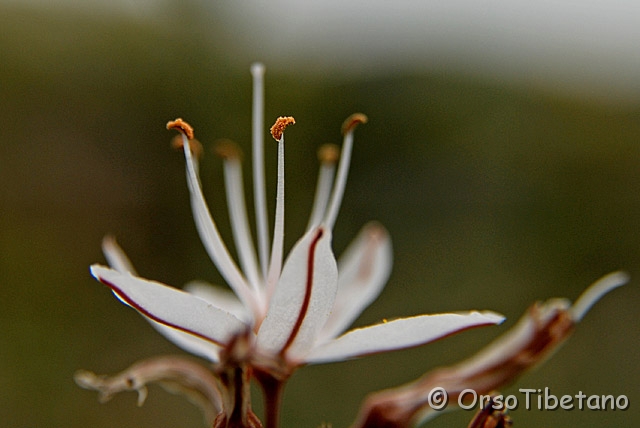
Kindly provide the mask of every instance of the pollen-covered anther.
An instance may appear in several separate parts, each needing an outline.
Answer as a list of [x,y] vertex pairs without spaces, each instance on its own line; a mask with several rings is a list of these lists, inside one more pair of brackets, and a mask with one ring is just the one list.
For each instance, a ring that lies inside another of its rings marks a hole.
[[285,117],[281,116],[276,119],[276,121],[270,130],[271,134],[276,141],[280,140],[284,131],[286,127],[292,124],[295,124],[295,119],[290,116]]
[[368,119],[366,115],[362,113],[355,113],[350,116],[343,122],[342,129],[342,134],[344,135],[351,131],[359,124],[364,124],[368,122]]
[[318,157],[319,161],[323,164],[334,164],[339,160],[340,151],[337,145],[330,143],[328,143],[321,146],[318,150]]
[[231,140],[227,139],[220,139],[216,141],[215,140],[212,150],[214,154],[224,159],[235,159],[242,160],[243,154],[238,144]]
[[383,226],[377,222],[373,221],[368,223],[365,227],[368,235],[371,240],[379,242],[383,240],[386,232]]
[[168,130],[174,129],[186,135],[189,140],[191,140],[194,138],[194,134],[193,127],[181,118],[176,119],[168,122],[166,126]]
[[[204,151],[202,144],[196,139],[189,139],[189,145],[191,152],[197,157],[195,158],[201,159]],[[171,147],[175,149],[179,149],[179,150],[183,149],[183,140],[182,135],[176,135],[171,141]]]

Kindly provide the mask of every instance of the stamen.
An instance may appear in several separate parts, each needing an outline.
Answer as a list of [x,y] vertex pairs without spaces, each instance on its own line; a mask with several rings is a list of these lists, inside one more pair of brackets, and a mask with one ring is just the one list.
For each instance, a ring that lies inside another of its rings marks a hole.
[[172,148],[182,150],[184,147],[184,142],[182,134],[186,134],[189,139],[189,146],[196,159],[194,165],[197,176],[199,173],[199,165],[198,161],[202,158],[204,151],[200,142],[194,138],[194,132],[192,127],[182,119],[179,118],[174,121],[167,122],[167,129],[174,129],[181,133],[175,136],[171,141]]
[[[189,139],[189,145],[192,152],[198,160],[202,158],[204,152],[202,144],[196,139]],[[171,147],[175,149],[183,149],[183,140],[181,135],[176,135],[171,141]]]
[[283,133],[287,126],[292,125],[290,124],[295,124],[295,119],[290,116],[287,117],[281,116],[276,119],[276,121],[270,129],[271,135],[276,141],[280,141],[282,137]]
[[187,178],[188,187],[190,192],[192,209],[196,225],[206,250],[221,274],[240,299],[249,307],[256,310],[259,306],[245,279],[230,255],[220,235],[215,222],[211,215],[203,195],[197,171],[197,165],[193,158],[187,137],[187,133],[190,129],[193,138],[192,128],[184,121],[178,119],[167,124],[167,129],[176,129],[182,133],[184,153],[186,162]]
[[256,222],[256,227],[258,248],[258,252],[263,279],[266,281],[267,273],[269,238],[268,222],[267,217],[266,189],[264,167],[264,141],[263,137],[264,119],[264,78],[265,66],[259,63],[254,63],[251,67],[251,72],[253,80],[252,128],[252,144],[254,199]]
[[187,122],[180,118],[178,118],[173,121],[169,121],[166,126],[167,130],[175,129],[181,133],[186,135],[189,140],[194,140],[194,133],[193,128]]
[[318,159],[321,164],[334,164],[338,161],[340,153],[337,144],[328,143],[321,146],[318,150]]
[[214,154],[225,160],[230,159],[236,159],[242,162],[243,156],[242,150],[234,141],[226,139],[220,139],[215,142],[213,148]]
[[219,140],[214,147],[214,152],[223,159],[224,173],[229,213],[235,243],[243,270],[255,292],[259,294],[260,275],[248,221],[246,205],[245,201],[241,160],[242,156],[241,149],[231,140]]
[[284,221],[284,135],[284,129],[290,124],[294,124],[296,120],[292,117],[279,117],[271,128],[271,132],[274,137],[278,135],[278,158],[276,204],[276,208],[274,222],[274,231],[272,244],[271,257],[267,280],[267,295],[270,296],[273,292],[281,272],[283,259]]
[[350,116],[343,122],[342,129],[342,134],[345,135],[349,132],[352,132],[358,124],[365,124],[368,122],[368,118],[365,114],[361,113],[355,113]]
[[353,142],[353,133],[355,128],[358,124],[367,122],[367,117],[361,113],[357,113],[350,116],[343,124],[342,129],[344,136],[343,146],[333,191],[327,212],[324,219],[324,223],[329,229],[333,229],[343,197],[350,164]]
[[334,144],[324,144],[318,151],[318,158],[321,163],[318,176],[315,195],[310,218],[307,227],[307,231],[320,224],[322,218],[326,211],[330,195],[334,177],[336,164],[339,157],[339,148]]

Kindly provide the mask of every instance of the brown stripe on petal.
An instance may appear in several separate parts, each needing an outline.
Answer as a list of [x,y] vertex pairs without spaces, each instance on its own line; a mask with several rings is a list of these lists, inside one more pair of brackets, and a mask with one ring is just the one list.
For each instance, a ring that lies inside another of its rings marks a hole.
[[205,340],[213,343],[217,345],[224,346],[224,343],[202,334],[162,319],[148,311],[147,309],[137,303],[126,294],[117,286],[101,277],[98,277],[98,280],[113,290],[118,296],[121,299],[129,305],[148,318],[159,323],[176,329],[198,337]]
[[313,285],[313,279],[315,259],[315,253],[317,245],[325,232],[320,228],[313,239],[309,248],[307,263],[307,270],[305,292],[304,299],[297,319],[289,336],[280,353],[282,356],[292,344],[299,332],[309,308]]

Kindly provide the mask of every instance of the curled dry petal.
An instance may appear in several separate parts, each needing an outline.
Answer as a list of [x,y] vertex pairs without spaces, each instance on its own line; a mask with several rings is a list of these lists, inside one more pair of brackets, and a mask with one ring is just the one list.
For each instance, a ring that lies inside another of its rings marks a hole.
[[208,427],[211,425],[222,408],[221,396],[218,390],[216,380],[212,372],[189,358],[174,356],[162,356],[140,361],[117,375],[111,376],[100,376],[88,371],[78,371],[74,376],[76,383],[83,388],[98,391],[101,403],[110,400],[115,394],[125,391],[136,391],[138,395],[138,406],[142,405],[147,395],[146,386],[151,383],[158,383],[169,391],[183,394],[191,401],[200,406],[204,414]]
[[397,428],[410,426],[434,414],[434,410],[429,405],[429,393],[436,387],[444,388],[447,393],[450,405],[457,403],[461,392],[466,389],[473,389],[478,395],[487,394],[509,384],[526,371],[536,366],[552,355],[574,330],[576,323],[584,314],[583,307],[589,307],[606,292],[625,283],[629,277],[623,273],[617,272],[606,276],[589,287],[578,300],[578,316],[574,313],[574,309],[566,299],[551,299],[544,303],[538,302],[532,305],[513,328],[471,358],[453,366],[436,369],[414,382],[397,388],[379,392],[369,396],[362,408],[354,428],[393,427]]
[[553,301],[553,311],[547,304],[544,308],[535,303],[515,327],[475,356],[454,366],[435,369],[420,379],[407,385],[373,394],[366,400],[355,427],[367,428],[380,427],[392,427],[396,428],[413,426],[418,421],[433,415],[434,411],[429,405],[429,393],[436,387],[446,390],[449,402],[448,409],[456,403],[461,392],[466,389],[472,389],[479,395],[488,393],[512,381],[523,372],[533,366],[568,337],[574,326],[573,322],[566,312],[566,307],[560,310],[559,301]]

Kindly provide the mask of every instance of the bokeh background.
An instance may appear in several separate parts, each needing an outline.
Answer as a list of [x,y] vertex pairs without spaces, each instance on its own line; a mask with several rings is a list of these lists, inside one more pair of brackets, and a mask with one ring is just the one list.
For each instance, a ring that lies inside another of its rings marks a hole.
[[[497,310],[509,318],[503,326],[471,331],[422,348],[298,371],[285,393],[284,427],[349,426],[366,393],[413,380],[431,368],[464,359],[510,327],[533,301],[557,296],[575,299],[585,287],[605,273],[621,268],[633,275],[630,284],[608,295],[592,310],[569,341],[551,360],[503,391],[550,387],[553,394],[626,394],[631,404],[627,411],[515,411],[516,427],[563,426],[636,426],[640,423],[638,303],[640,299],[640,94],[639,6],[631,1],[545,2],[342,2],[327,1],[312,5],[290,1],[236,2],[148,0],[139,2],[7,1],[0,2],[0,232],[0,411],[3,427],[202,427],[200,412],[182,398],[152,387],[145,407],[136,408],[134,393],[123,394],[106,404],[73,383],[72,375],[79,367],[112,374],[147,356],[181,352],[89,276],[88,265],[103,261],[99,243],[107,232],[115,235],[143,275],[177,286],[195,278],[221,282],[198,239],[189,210],[182,156],[170,149],[166,121],[179,116],[190,121],[204,144],[230,137],[250,151],[250,63],[258,59],[267,65],[267,123],[280,114],[294,115],[299,124],[287,131],[287,247],[302,233],[312,201],[318,145],[340,141],[339,126],[354,111],[366,112],[371,122],[359,129],[345,200],[335,231],[334,246],[338,254],[368,219],[380,220],[394,238],[395,269],[384,293],[356,322],[362,325],[397,316],[477,308]],[[219,159],[207,154],[201,167],[205,193],[224,236],[230,240]],[[427,426],[465,427],[473,414],[460,411],[443,415]],[[275,145],[266,147],[271,209],[275,190]]]

